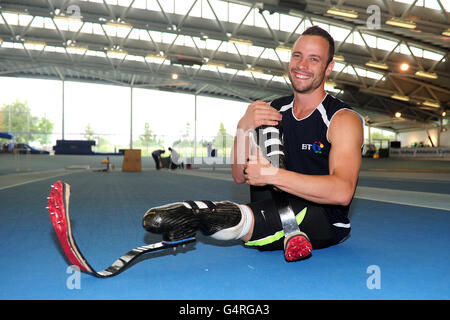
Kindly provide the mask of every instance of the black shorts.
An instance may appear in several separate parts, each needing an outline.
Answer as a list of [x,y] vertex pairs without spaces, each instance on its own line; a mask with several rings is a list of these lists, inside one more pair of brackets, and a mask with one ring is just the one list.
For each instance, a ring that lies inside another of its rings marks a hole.
[[[318,249],[328,247],[344,241],[349,237],[351,229],[349,221],[346,216],[332,210],[330,206],[313,203],[297,197],[289,195],[290,203],[295,214],[297,222],[301,231],[307,235],[314,249]],[[252,210],[255,218],[252,238],[245,245],[251,247],[255,247],[262,251],[269,250],[283,250],[284,233],[279,213],[274,201],[271,198],[247,204]]]

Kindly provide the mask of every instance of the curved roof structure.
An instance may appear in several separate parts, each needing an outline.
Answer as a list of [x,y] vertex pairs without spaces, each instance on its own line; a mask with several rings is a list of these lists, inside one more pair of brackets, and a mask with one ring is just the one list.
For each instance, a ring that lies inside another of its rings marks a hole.
[[[286,76],[291,47],[297,37],[309,26],[318,25],[329,31],[336,41],[335,68],[325,88],[360,111],[373,126],[401,131],[439,125],[444,111],[450,109],[450,66],[448,60],[450,44],[450,2],[442,0],[286,0],[249,1],[195,0],[4,0],[0,2],[0,76],[45,78],[105,83],[143,88],[155,88],[234,99],[243,101],[266,100],[291,93],[291,87]],[[401,112],[401,118],[394,118],[394,112]],[[176,72],[177,80],[171,77]]]

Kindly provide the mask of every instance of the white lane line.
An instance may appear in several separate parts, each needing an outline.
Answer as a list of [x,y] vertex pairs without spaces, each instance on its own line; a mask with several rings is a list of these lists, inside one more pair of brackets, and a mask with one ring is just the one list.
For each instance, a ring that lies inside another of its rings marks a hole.
[[369,200],[385,202],[389,203],[413,206],[429,208],[450,211],[450,195],[446,194],[424,192],[410,191],[391,189],[368,187],[361,186],[356,188],[355,198]]
[[[56,170],[56,173],[55,171],[51,172],[46,172],[47,175],[37,178],[33,178],[28,180],[24,180],[19,182],[0,186],[0,191],[11,188],[31,183],[39,181],[53,178],[62,176],[76,172],[80,172],[77,170],[73,170],[69,171],[65,170]],[[38,173],[33,174],[38,176]],[[8,175],[11,176],[13,175]]]

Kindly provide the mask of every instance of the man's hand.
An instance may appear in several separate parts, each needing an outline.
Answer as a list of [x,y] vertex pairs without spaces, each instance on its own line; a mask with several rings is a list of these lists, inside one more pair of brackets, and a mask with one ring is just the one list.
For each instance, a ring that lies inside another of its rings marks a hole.
[[282,118],[281,114],[274,108],[267,103],[260,101],[256,101],[249,105],[246,112],[239,122],[237,128],[246,131],[253,130],[257,128],[262,125],[267,125],[276,126]]
[[270,184],[270,177],[276,174],[279,169],[273,166],[268,160],[264,158],[260,149],[256,147],[252,147],[252,153],[249,157],[244,167],[244,172],[245,182],[249,185],[258,186],[262,186]]

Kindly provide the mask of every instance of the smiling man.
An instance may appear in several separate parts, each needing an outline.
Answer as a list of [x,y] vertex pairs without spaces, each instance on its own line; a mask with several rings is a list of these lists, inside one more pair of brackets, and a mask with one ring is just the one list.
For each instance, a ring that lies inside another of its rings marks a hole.
[[[313,27],[303,33],[303,34],[295,43],[292,50],[292,54],[289,67],[289,78],[295,92],[301,94],[313,93],[317,89],[322,87],[317,93],[322,94],[324,80],[331,72],[334,66],[333,55],[334,57],[334,41],[328,34],[321,29]],[[325,47],[328,47],[328,51],[324,50]]]
[[[143,225],[148,231],[160,233],[172,241],[194,235],[197,230],[216,239],[224,240],[239,239],[244,241],[246,246],[255,247],[261,250],[284,250],[286,261],[296,261],[310,256],[312,249],[323,248],[343,242],[350,234],[349,209],[355,190],[361,163],[361,150],[363,143],[363,119],[343,102],[327,94],[324,89],[325,80],[333,70],[334,41],[328,33],[316,25],[305,31],[293,45],[289,69],[289,76],[293,89],[293,95],[277,99],[269,103],[257,101],[249,105],[245,114],[239,121],[232,156],[232,174],[236,183],[246,183],[251,186],[252,198],[250,203],[243,205],[230,202],[184,201],[150,209],[144,216]],[[295,228],[296,241],[287,245],[289,231]],[[276,200],[279,196],[284,199],[285,207],[280,207],[280,203]],[[292,213],[290,219],[286,213],[286,208]]]

